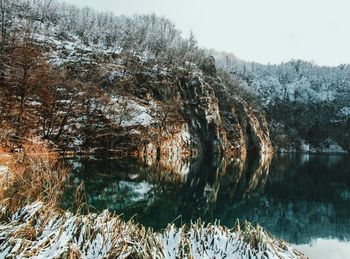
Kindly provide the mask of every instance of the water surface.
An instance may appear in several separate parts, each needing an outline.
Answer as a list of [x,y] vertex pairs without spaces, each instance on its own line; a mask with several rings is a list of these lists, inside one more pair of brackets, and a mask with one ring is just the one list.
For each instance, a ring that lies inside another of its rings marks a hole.
[[257,158],[246,161],[235,159],[229,161],[224,159],[212,160],[195,160],[181,161],[171,166],[158,165],[154,166],[144,166],[134,161],[77,159],[70,160],[73,168],[64,202],[65,207],[74,207],[75,191],[82,181],[89,205],[94,207],[97,211],[108,209],[122,215],[125,220],[132,218],[146,226],[159,230],[172,222],[180,225],[200,218],[208,223],[219,219],[221,223],[231,228],[237,219],[258,223],[269,230],[272,234],[293,244],[308,255],[319,258],[350,258],[350,156],[327,155],[279,154],[272,157]]

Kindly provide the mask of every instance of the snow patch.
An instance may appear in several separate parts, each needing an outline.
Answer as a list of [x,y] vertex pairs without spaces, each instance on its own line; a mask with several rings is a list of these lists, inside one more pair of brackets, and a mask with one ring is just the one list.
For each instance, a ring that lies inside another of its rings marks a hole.
[[116,123],[123,127],[140,126],[147,126],[154,122],[154,118],[150,114],[150,107],[149,107],[127,97],[118,96],[111,99],[112,110],[112,114],[108,114],[107,117],[111,119]]
[[348,117],[350,117],[350,107],[343,107],[339,112],[339,114],[337,115]]
[[300,145],[300,151],[303,152],[310,152],[310,144],[309,144],[304,141],[302,141]]
[[9,167],[5,165],[0,165],[0,179],[3,177],[7,178],[9,173]]
[[319,146],[321,147],[318,151],[320,152],[334,154],[342,154],[349,153],[341,147],[338,143],[331,139],[327,139]]

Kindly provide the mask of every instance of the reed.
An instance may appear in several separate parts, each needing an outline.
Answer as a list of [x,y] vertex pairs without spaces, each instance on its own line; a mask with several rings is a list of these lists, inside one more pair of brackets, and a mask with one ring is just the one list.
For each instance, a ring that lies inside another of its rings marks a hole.
[[11,258],[144,258],[259,258],[307,258],[287,244],[273,237],[261,227],[254,227],[247,222],[238,225],[234,228],[229,229],[218,224],[205,224],[199,221],[179,228],[170,224],[164,231],[157,233],[131,221],[125,222],[121,218],[106,211],[99,214],[90,213],[85,215],[79,215],[50,209],[40,201],[26,206],[16,212],[9,221],[3,221],[0,225],[0,258],[7,256]]
[[59,156],[55,153],[49,152],[45,146],[39,144],[35,145],[32,144],[23,146],[23,152],[12,155],[12,161],[9,168],[9,173],[7,177],[0,180],[0,203],[4,210],[10,213],[13,213],[25,205],[38,201],[44,202],[47,206],[56,207],[64,190],[64,183],[69,170],[59,162]]

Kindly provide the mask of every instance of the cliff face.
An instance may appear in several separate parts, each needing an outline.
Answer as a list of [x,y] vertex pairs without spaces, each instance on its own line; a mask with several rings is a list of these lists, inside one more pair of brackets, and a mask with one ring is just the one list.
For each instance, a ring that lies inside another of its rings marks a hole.
[[[163,123],[155,122],[144,128],[139,137],[149,135],[143,141],[139,140],[138,150],[137,154],[149,162],[158,160],[175,161],[186,156],[198,156],[208,158],[223,156],[236,156],[245,157],[247,152],[266,153],[273,151],[266,121],[262,113],[253,109],[244,101],[229,95],[225,85],[221,84],[219,78],[208,77],[196,69],[188,73],[181,73],[177,76],[169,75],[167,84],[163,85],[164,88],[171,87],[170,91],[164,91],[168,94],[160,98],[158,108],[158,114],[168,114],[166,118],[162,117]],[[149,93],[150,98],[156,98]],[[151,113],[156,121],[155,116]]]
[[[122,53],[116,58],[100,64],[98,71],[104,71],[97,75],[99,87],[105,87],[111,104],[113,108],[104,110],[103,116],[108,118],[107,122],[102,122],[102,130],[89,137],[88,148],[97,148],[106,151],[121,152],[122,155],[133,155],[153,163],[160,160],[172,162],[184,157],[197,156],[210,158],[220,156],[246,156],[246,152],[264,153],[273,152],[266,120],[263,113],[252,108],[247,102],[232,95],[217,76],[209,76],[193,65],[184,65],[180,67],[168,67],[155,61],[143,63],[141,59],[133,56],[132,68],[125,60],[130,59],[129,53]],[[150,66],[157,66],[157,70],[150,72]],[[111,63],[122,63],[124,66],[112,66]],[[116,114],[111,116],[111,111]],[[97,70],[93,67],[89,70]],[[116,74],[120,76],[112,76]]]

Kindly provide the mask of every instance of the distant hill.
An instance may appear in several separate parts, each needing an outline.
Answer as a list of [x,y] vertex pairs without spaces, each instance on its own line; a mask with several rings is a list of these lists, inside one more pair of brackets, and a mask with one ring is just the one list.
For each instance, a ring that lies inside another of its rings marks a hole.
[[215,57],[217,66],[228,74],[235,80],[239,80],[239,86],[244,89],[243,95],[255,100],[265,111],[269,119],[273,143],[281,150],[290,151],[339,152],[350,149],[350,65],[341,65],[334,67],[318,66],[312,63],[299,60],[294,60],[278,65],[264,65],[256,63],[243,61],[230,54],[211,51],[208,53]]

